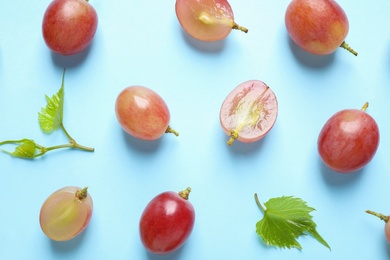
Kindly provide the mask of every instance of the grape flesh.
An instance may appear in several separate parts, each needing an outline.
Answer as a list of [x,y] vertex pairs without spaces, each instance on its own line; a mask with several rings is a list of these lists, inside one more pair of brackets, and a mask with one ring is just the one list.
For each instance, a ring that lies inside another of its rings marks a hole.
[[248,29],[239,25],[234,22],[234,15],[230,4],[225,0],[176,0],[175,11],[176,11],[176,15],[181,25],[186,32],[193,37],[199,40],[206,41],[214,41],[221,40],[227,37],[234,28],[248,33]]
[[188,200],[190,188],[187,189],[178,193],[169,191],[159,194],[150,201],[144,210],[141,216],[139,227],[141,241],[146,249],[151,252],[159,255],[171,253],[181,247],[189,237],[193,229],[195,218],[195,212],[193,206]]
[[98,17],[94,8],[85,0],[53,0],[49,5],[46,10],[43,17],[42,28],[43,37],[46,44],[53,52],[63,55],[72,55],[80,52],[90,45],[96,32],[98,23]]
[[72,239],[83,231],[88,225],[92,216],[93,206],[93,202],[91,196],[87,192],[87,188],[82,189],[74,186],[68,186],[56,191],[47,198],[41,207],[40,216],[40,225],[43,232],[51,239],[57,241],[64,241]]
[[158,95],[155,91],[143,86],[131,86],[124,89],[117,97],[115,107],[116,115],[119,123],[126,132],[132,136],[144,140],[154,140],[160,138],[165,133],[173,133],[177,135],[179,134],[169,127],[170,117],[170,112],[167,105],[160,95]]
[[371,116],[364,111],[369,104],[367,102],[361,110],[357,109],[348,109],[342,110],[333,115],[324,125],[318,137],[318,151],[323,161],[328,167],[337,172],[344,173],[354,172],[362,168],[370,162],[374,156],[379,145],[379,129],[377,124]]
[[339,47],[343,47],[355,55],[357,55],[357,53],[347,45],[344,41],[348,33],[349,27],[349,23],[346,15],[343,9],[339,6],[337,2],[333,0],[292,0],[288,6],[285,15],[285,23],[288,33],[293,41],[304,50],[314,54],[324,55],[332,53]]
[[278,105],[276,97],[274,93],[264,82],[257,80],[250,80],[240,84],[228,94],[221,107],[220,112],[220,122],[224,131],[230,138],[227,144],[231,145],[235,139],[245,143],[254,142],[259,140],[265,136],[272,128],[275,124],[278,112]]

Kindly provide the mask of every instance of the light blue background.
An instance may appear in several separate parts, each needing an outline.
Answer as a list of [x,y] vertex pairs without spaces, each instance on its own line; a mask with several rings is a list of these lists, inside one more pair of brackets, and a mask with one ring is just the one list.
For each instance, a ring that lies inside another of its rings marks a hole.
[[[95,153],[70,150],[52,152],[37,160],[22,160],[0,153],[0,259],[187,259],[389,259],[390,249],[385,240],[383,231],[384,223],[363,211],[370,209],[389,214],[390,146],[389,100],[390,96],[390,2],[385,0],[371,1],[338,1],[348,15],[351,29],[346,40],[359,54],[357,58],[341,48],[329,56],[315,56],[302,51],[289,38],[284,25],[284,14],[289,1],[231,0],[236,22],[249,28],[249,34],[233,31],[226,40],[215,43],[198,42],[184,33],[177,20],[174,9],[175,1],[89,0],[99,14],[99,25],[93,43],[87,51],[72,57],[61,57],[50,52],[42,39],[41,26],[43,14],[50,1],[29,1],[13,0],[0,3],[0,140],[30,138],[46,146],[68,141],[60,130],[49,135],[42,133],[37,122],[37,113],[45,104],[44,94],[55,94],[61,85],[62,70],[66,66],[64,123],[70,133],[80,144],[95,147]],[[370,104],[367,112],[375,118],[381,131],[380,145],[375,157],[363,170],[348,176],[329,171],[322,163],[317,152],[317,137],[322,126],[331,115],[344,108],[360,108],[367,100]],[[226,95],[240,83],[250,79],[259,79],[268,84],[278,97],[279,113],[275,126],[263,140],[252,144],[235,143],[231,148],[226,145],[227,138],[219,125],[219,109]],[[188,186],[192,188],[190,199],[196,210],[196,223],[190,238],[179,251],[164,257],[156,257],[146,252],[139,239],[138,222],[144,207],[155,195],[168,190],[178,191]],[[265,246],[255,231],[255,223],[263,217],[253,198],[254,193],[258,193],[260,201],[266,202],[269,198],[290,195],[302,198],[317,211],[312,213],[318,231],[331,246],[331,252],[310,236],[298,238],[304,250],[283,250]],[[167,135],[155,142],[138,141],[123,132],[115,117],[114,106],[116,97],[123,88],[137,84],[156,90],[165,100],[171,110],[171,126],[180,132],[180,136]],[[38,218],[41,205],[52,192],[67,185],[87,186],[94,201],[94,211],[90,225],[79,237],[64,243],[52,242],[41,231]]]

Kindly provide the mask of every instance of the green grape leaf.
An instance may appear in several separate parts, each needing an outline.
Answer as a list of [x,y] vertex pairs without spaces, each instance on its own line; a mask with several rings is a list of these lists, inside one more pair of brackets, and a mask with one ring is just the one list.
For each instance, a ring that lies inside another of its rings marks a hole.
[[62,124],[63,120],[64,93],[64,82],[65,70],[64,68],[61,87],[57,93],[50,98],[46,95],[47,104],[45,108],[41,108],[41,112],[38,113],[38,120],[41,128],[44,132],[49,133],[55,130],[59,129]]
[[295,248],[302,249],[302,246],[298,243],[297,238],[300,236],[310,234],[319,242],[328,248],[331,249],[327,243],[316,230],[316,225],[311,216],[310,213],[316,209],[308,206],[306,202],[301,199],[290,196],[284,196],[276,198],[271,198],[268,202],[264,203],[265,209],[258,200],[257,195],[255,195],[256,202],[262,210],[264,214],[263,219],[262,219],[256,223],[256,232],[263,240],[265,244],[282,248],[289,248],[287,249]]
[[42,148],[33,141],[34,140],[26,139],[23,139],[19,140],[14,140],[1,142],[0,145],[7,144],[16,144],[15,151],[11,152],[5,150],[1,150],[4,152],[12,156],[17,157],[28,159],[32,159],[36,157],[37,155],[36,156],[37,149],[38,149]]

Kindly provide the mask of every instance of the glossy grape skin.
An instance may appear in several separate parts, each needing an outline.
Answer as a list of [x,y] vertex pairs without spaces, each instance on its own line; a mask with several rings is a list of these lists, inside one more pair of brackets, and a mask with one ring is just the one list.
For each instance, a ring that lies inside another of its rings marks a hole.
[[46,10],[43,17],[42,28],[43,37],[46,44],[52,51],[61,55],[72,55],[80,52],[90,45],[96,32],[98,23],[98,17],[94,8],[85,0],[53,0],[49,5]]
[[186,241],[190,235],[193,229],[195,220],[195,211],[193,206],[188,200],[188,195],[190,191],[190,188],[178,193],[170,191],[161,193],[152,199],[148,204],[141,215],[139,227],[141,241],[146,249],[151,252],[159,255],[171,253],[181,247]]
[[259,140],[265,136],[272,128],[276,121],[278,113],[278,103],[274,93],[264,82],[257,80],[250,80],[240,84],[228,94],[221,107],[220,112],[220,122],[223,129],[226,134],[231,137],[227,143],[231,145],[235,139],[245,143],[254,142]]
[[167,105],[160,95],[159,95],[153,90],[143,86],[129,86],[120,92],[116,100],[115,106],[115,110],[118,121],[125,131],[132,136],[144,140],[154,140],[160,138],[165,133],[173,133],[178,136],[178,133],[169,127],[170,117],[170,112]]
[[198,40],[207,41],[214,41],[221,40],[227,37],[234,28],[248,33],[248,29],[239,25],[234,22],[234,15],[230,4],[225,0],[176,0],[175,9],[177,17],[183,29],[190,35]]
[[51,239],[57,241],[66,241],[71,239],[80,234],[88,225],[92,216],[93,208],[93,202],[91,196],[87,193],[86,188],[82,189],[74,186],[67,186],[56,191],[49,196],[42,205],[39,218],[42,231]]
[[379,145],[379,129],[377,124],[371,116],[363,110],[355,109],[346,109],[336,113],[326,122],[321,131],[318,138],[318,151],[323,161],[328,167],[337,172],[344,173],[354,172],[362,168],[370,162],[374,156]]
[[344,11],[335,0],[292,0],[288,6],[285,15],[285,24],[289,35],[294,42],[303,49],[313,54],[324,55],[332,53],[341,46],[356,55],[358,54],[348,46],[344,41],[349,31],[349,24],[348,19]]

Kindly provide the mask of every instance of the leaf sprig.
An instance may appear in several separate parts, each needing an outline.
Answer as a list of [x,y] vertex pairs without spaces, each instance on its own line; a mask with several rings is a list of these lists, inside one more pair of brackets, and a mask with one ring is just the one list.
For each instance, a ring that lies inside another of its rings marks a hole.
[[46,152],[59,149],[69,148],[82,150],[90,152],[94,152],[94,148],[89,147],[78,144],[69,134],[64,126],[63,121],[64,95],[64,81],[66,68],[63,70],[62,83],[59,91],[50,98],[49,96],[45,95],[47,104],[38,114],[38,120],[41,130],[46,133],[50,133],[56,130],[61,129],[69,140],[69,143],[49,147],[45,147],[37,143],[33,140],[24,138],[19,140],[8,140],[0,142],[0,146],[10,144],[16,146],[13,152],[11,152],[1,149],[4,152],[14,157],[29,159],[33,159],[44,155]]
[[316,210],[314,208],[307,206],[306,202],[301,199],[290,196],[285,196],[276,198],[272,198],[267,202],[262,205],[259,200],[257,194],[255,194],[255,201],[264,214],[263,219],[262,219],[256,223],[256,232],[262,239],[268,245],[291,249],[292,248],[302,249],[302,247],[297,240],[298,237],[309,233],[319,242],[328,248],[331,249],[327,243],[316,230],[316,225],[309,212]]

